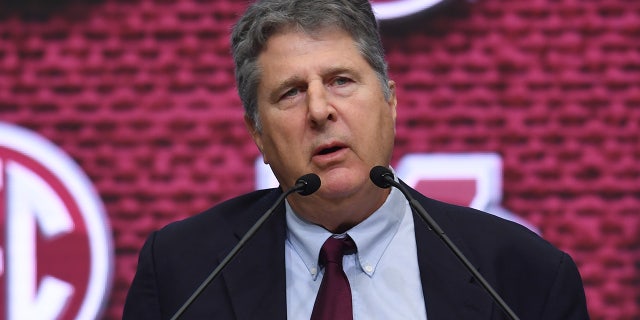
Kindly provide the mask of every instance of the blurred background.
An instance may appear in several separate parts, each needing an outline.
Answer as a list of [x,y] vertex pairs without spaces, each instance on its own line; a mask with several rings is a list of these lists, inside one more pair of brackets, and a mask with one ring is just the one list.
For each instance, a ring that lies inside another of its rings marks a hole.
[[[583,276],[591,319],[640,319],[640,1],[594,0],[444,0],[404,16],[380,22],[392,79],[398,83],[398,114],[396,146],[392,165],[411,154],[497,154],[501,161],[501,206],[536,229],[543,237],[573,257]],[[97,319],[119,319],[129,285],[135,272],[138,252],[149,233],[169,223],[197,213],[224,200],[253,190],[257,186],[255,162],[259,154],[244,127],[242,106],[236,92],[228,38],[232,24],[247,6],[246,1],[220,0],[4,0],[0,2],[0,122],[33,132],[66,153],[87,177],[103,209],[106,255],[104,288],[98,291],[101,308]],[[20,157],[20,149],[24,144],[0,130],[0,168],[7,183],[0,183],[0,204],[5,242],[12,226],[5,217],[11,211],[12,161],[37,171],[49,158]],[[84,235],[35,253],[36,284],[43,281],[46,269],[60,276],[76,267],[73,250],[57,254],[53,249],[81,241],[80,256],[90,257],[87,244],[95,232],[88,227]],[[9,253],[2,256],[0,305],[6,315],[13,294],[7,274],[13,252],[8,243],[1,243]],[[52,314],[50,319],[76,319],[81,299]],[[50,239],[33,230],[38,248],[45,248]],[[77,296],[87,295],[85,280],[74,291]],[[25,201],[39,202],[37,194],[24,197]],[[65,189],[52,182],[53,190]],[[79,213],[69,215],[81,222]],[[376,1],[388,4],[402,1]]]

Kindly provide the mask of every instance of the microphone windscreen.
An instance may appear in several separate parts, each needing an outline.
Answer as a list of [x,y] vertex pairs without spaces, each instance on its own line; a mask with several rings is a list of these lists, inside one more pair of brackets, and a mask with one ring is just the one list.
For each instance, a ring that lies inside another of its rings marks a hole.
[[389,188],[391,185],[387,180],[386,176],[393,178],[393,174],[391,170],[389,168],[382,166],[376,166],[371,169],[370,174],[370,178],[375,185],[381,188]]
[[296,185],[301,184],[304,186],[296,192],[304,196],[309,195],[317,191],[320,187],[321,181],[318,175],[313,173],[309,173],[300,177],[296,182]]

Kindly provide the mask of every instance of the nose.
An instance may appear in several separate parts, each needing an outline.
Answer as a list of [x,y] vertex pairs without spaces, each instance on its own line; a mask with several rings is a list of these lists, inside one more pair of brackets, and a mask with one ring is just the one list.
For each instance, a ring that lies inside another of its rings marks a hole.
[[309,85],[307,93],[308,117],[313,127],[321,128],[329,121],[335,121],[336,117],[336,110],[330,102],[328,98],[329,96],[326,88],[323,84],[317,83],[318,84]]

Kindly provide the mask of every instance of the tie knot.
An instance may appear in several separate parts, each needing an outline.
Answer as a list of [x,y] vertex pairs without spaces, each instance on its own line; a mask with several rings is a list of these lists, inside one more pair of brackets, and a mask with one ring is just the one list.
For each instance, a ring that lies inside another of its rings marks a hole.
[[344,255],[352,253],[356,251],[356,246],[352,239],[348,236],[341,238],[335,238],[332,236],[326,240],[321,249],[319,260],[323,265],[329,262],[336,263],[342,266],[342,259]]

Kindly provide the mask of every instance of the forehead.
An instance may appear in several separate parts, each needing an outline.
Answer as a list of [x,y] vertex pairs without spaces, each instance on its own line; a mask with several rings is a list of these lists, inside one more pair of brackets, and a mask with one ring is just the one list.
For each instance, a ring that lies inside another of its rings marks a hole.
[[314,70],[314,68],[327,68],[341,66],[363,67],[368,64],[359,50],[355,42],[349,33],[339,28],[324,28],[311,33],[293,28],[288,28],[272,35],[267,41],[258,58],[258,64],[262,79],[276,77],[286,77],[288,72],[298,72]]

